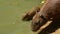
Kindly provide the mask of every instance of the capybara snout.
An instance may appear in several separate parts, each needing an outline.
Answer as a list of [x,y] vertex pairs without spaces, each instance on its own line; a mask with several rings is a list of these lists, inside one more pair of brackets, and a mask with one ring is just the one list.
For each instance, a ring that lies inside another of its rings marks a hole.
[[46,22],[45,18],[44,18],[41,16],[37,14],[33,17],[31,24],[32,31],[36,31],[39,30],[42,25]]

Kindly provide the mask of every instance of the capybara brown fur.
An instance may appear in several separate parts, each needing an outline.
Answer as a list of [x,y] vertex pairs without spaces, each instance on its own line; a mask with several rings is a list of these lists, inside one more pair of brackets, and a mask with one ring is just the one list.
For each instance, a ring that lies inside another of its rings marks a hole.
[[24,21],[28,21],[32,19],[34,15],[40,11],[40,7],[33,7],[32,10],[29,11],[23,15],[22,20]]
[[[31,23],[31,27],[32,31],[35,31],[40,30],[38,29],[48,21],[50,20],[55,21],[56,20],[60,20],[60,0],[46,0],[45,4],[44,4],[40,10],[33,18]],[[52,19],[51,20],[51,18],[52,18]]]
[[28,21],[32,20],[33,16],[40,11],[40,9],[44,3],[45,1],[46,0],[42,1],[41,2],[38,6],[34,7],[29,11],[23,15],[22,20],[24,21]]

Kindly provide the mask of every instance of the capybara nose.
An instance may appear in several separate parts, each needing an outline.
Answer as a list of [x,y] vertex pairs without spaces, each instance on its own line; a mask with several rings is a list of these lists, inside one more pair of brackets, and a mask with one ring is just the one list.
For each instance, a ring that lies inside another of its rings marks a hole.
[[40,27],[40,23],[38,21],[34,21],[33,23],[32,21],[31,27],[33,28],[31,28],[33,32],[34,32],[38,31]]
[[39,22],[35,22],[34,24],[38,26],[39,24]]

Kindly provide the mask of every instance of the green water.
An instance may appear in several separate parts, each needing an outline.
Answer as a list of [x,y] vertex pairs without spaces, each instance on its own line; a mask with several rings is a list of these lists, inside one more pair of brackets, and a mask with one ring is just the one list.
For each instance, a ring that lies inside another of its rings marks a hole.
[[32,34],[34,33],[30,30],[29,26],[30,22],[25,22],[21,20],[22,14],[29,10],[30,9],[34,6],[38,5],[40,2],[40,0],[0,0],[0,34]]

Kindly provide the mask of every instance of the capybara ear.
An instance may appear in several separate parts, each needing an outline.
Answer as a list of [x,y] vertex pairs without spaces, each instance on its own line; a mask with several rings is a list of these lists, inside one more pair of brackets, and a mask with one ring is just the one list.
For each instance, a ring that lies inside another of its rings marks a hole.
[[24,21],[28,21],[32,20],[33,16],[40,11],[40,7],[33,7],[32,9],[23,15],[22,20]]

